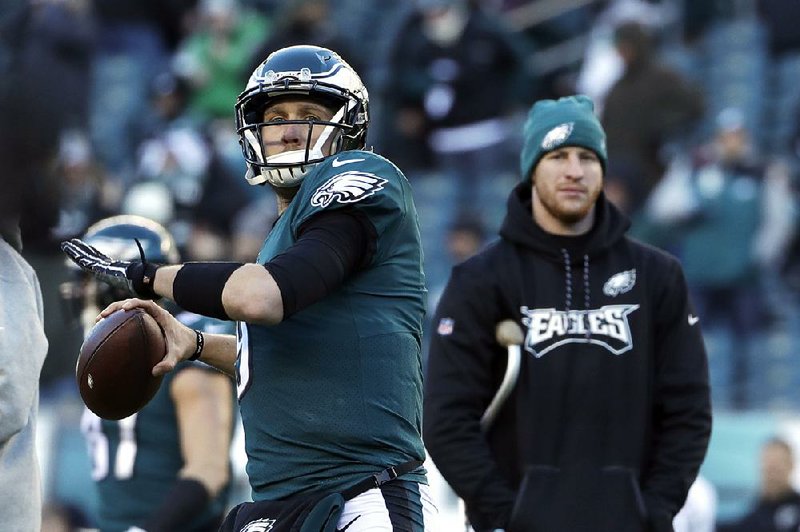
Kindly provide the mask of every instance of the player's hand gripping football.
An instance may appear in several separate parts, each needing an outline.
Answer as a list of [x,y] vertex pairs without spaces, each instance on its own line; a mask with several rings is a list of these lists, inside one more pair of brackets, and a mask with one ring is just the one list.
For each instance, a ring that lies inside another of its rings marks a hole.
[[118,261],[111,258],[79,239],[75,238],[61,243],[61,248],[64,253],[83,270],[92,274],[98,279],[122,291],[128,295],[144,299],[158,299],[158,295],[153,291],[152,286],[158,265],[146,261],[141,245],[136,240],[141,256],[141,260],[125,261]]
[[97,321],[106,317],[121,309],[128,311],[135,308],[140,308],[154,318],[163,332],[165,337],[167,350],[163,359],[153,367],[152,374],[157,377],[165,374],[174,369],[178,363],[189,358],[194,353],[196,345],[196,334],[194,330],[183,324],[164,308],[152,301],[139,299],[126,299],[128,300],[114,302],[104,309],[97,317]]

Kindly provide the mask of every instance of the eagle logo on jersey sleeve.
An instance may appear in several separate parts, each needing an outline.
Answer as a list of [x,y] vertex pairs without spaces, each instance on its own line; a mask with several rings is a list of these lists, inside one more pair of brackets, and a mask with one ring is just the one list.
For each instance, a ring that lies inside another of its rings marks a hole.
[[373,195],[384,188],[387,180],[371,173],[360,171],[348,171],[339,174],[329,179],[316,190],[312,196],[310,202],[315,207],[325,208],[334,201],[341,203],[354,203]]

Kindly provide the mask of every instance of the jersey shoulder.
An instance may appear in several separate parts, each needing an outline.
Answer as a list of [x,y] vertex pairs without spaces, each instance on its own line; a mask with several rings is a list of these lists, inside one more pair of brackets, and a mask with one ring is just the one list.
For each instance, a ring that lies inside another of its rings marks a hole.
[[322,162],[306,177],[297,196],[293,201],[297,203],[294,223],[298,225],[317,212],[341,208],[356,208],[371,211],[377,209],[389,210],[394,206],[402,205],[410,191],[406,178],[393,163],[381,156],[369,151],[354,150],[341,153]]

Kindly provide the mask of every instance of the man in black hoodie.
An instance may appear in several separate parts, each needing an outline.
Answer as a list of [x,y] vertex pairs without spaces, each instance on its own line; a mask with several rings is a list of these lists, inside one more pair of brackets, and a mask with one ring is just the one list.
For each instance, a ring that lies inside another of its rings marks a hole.
[[[476,531],[505,529],[510,532],[672,532],[672,518],[680,508],[705,456],[711,429],[711,412],[706,354],[697,317],[689,301],[681,267],[674,257],[625,237],[630,222],[603,196],[602,187],[606,161],[605,134],[594,114],[593,102],[583,95],[535,103],[525,125],[520,167],[525,180],[512,191],[499,240],[480,254],[455,267],[436,312],[425,391],[424,440],[435,465],[465,503],[469,519]],[[505,375],[507,352],[495,339],[495,324],[510,319],[524,329],[521,364],[515,387],[490,426],[480,421]]]

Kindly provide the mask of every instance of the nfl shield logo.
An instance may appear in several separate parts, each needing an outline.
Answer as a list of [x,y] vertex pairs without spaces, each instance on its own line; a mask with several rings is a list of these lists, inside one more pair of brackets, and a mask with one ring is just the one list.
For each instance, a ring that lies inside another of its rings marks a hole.
[[452,334],[454,326],[454,320],[451,318],[442,318],[439,323],[437,329],[437,333],[440,335],[448,335]]

